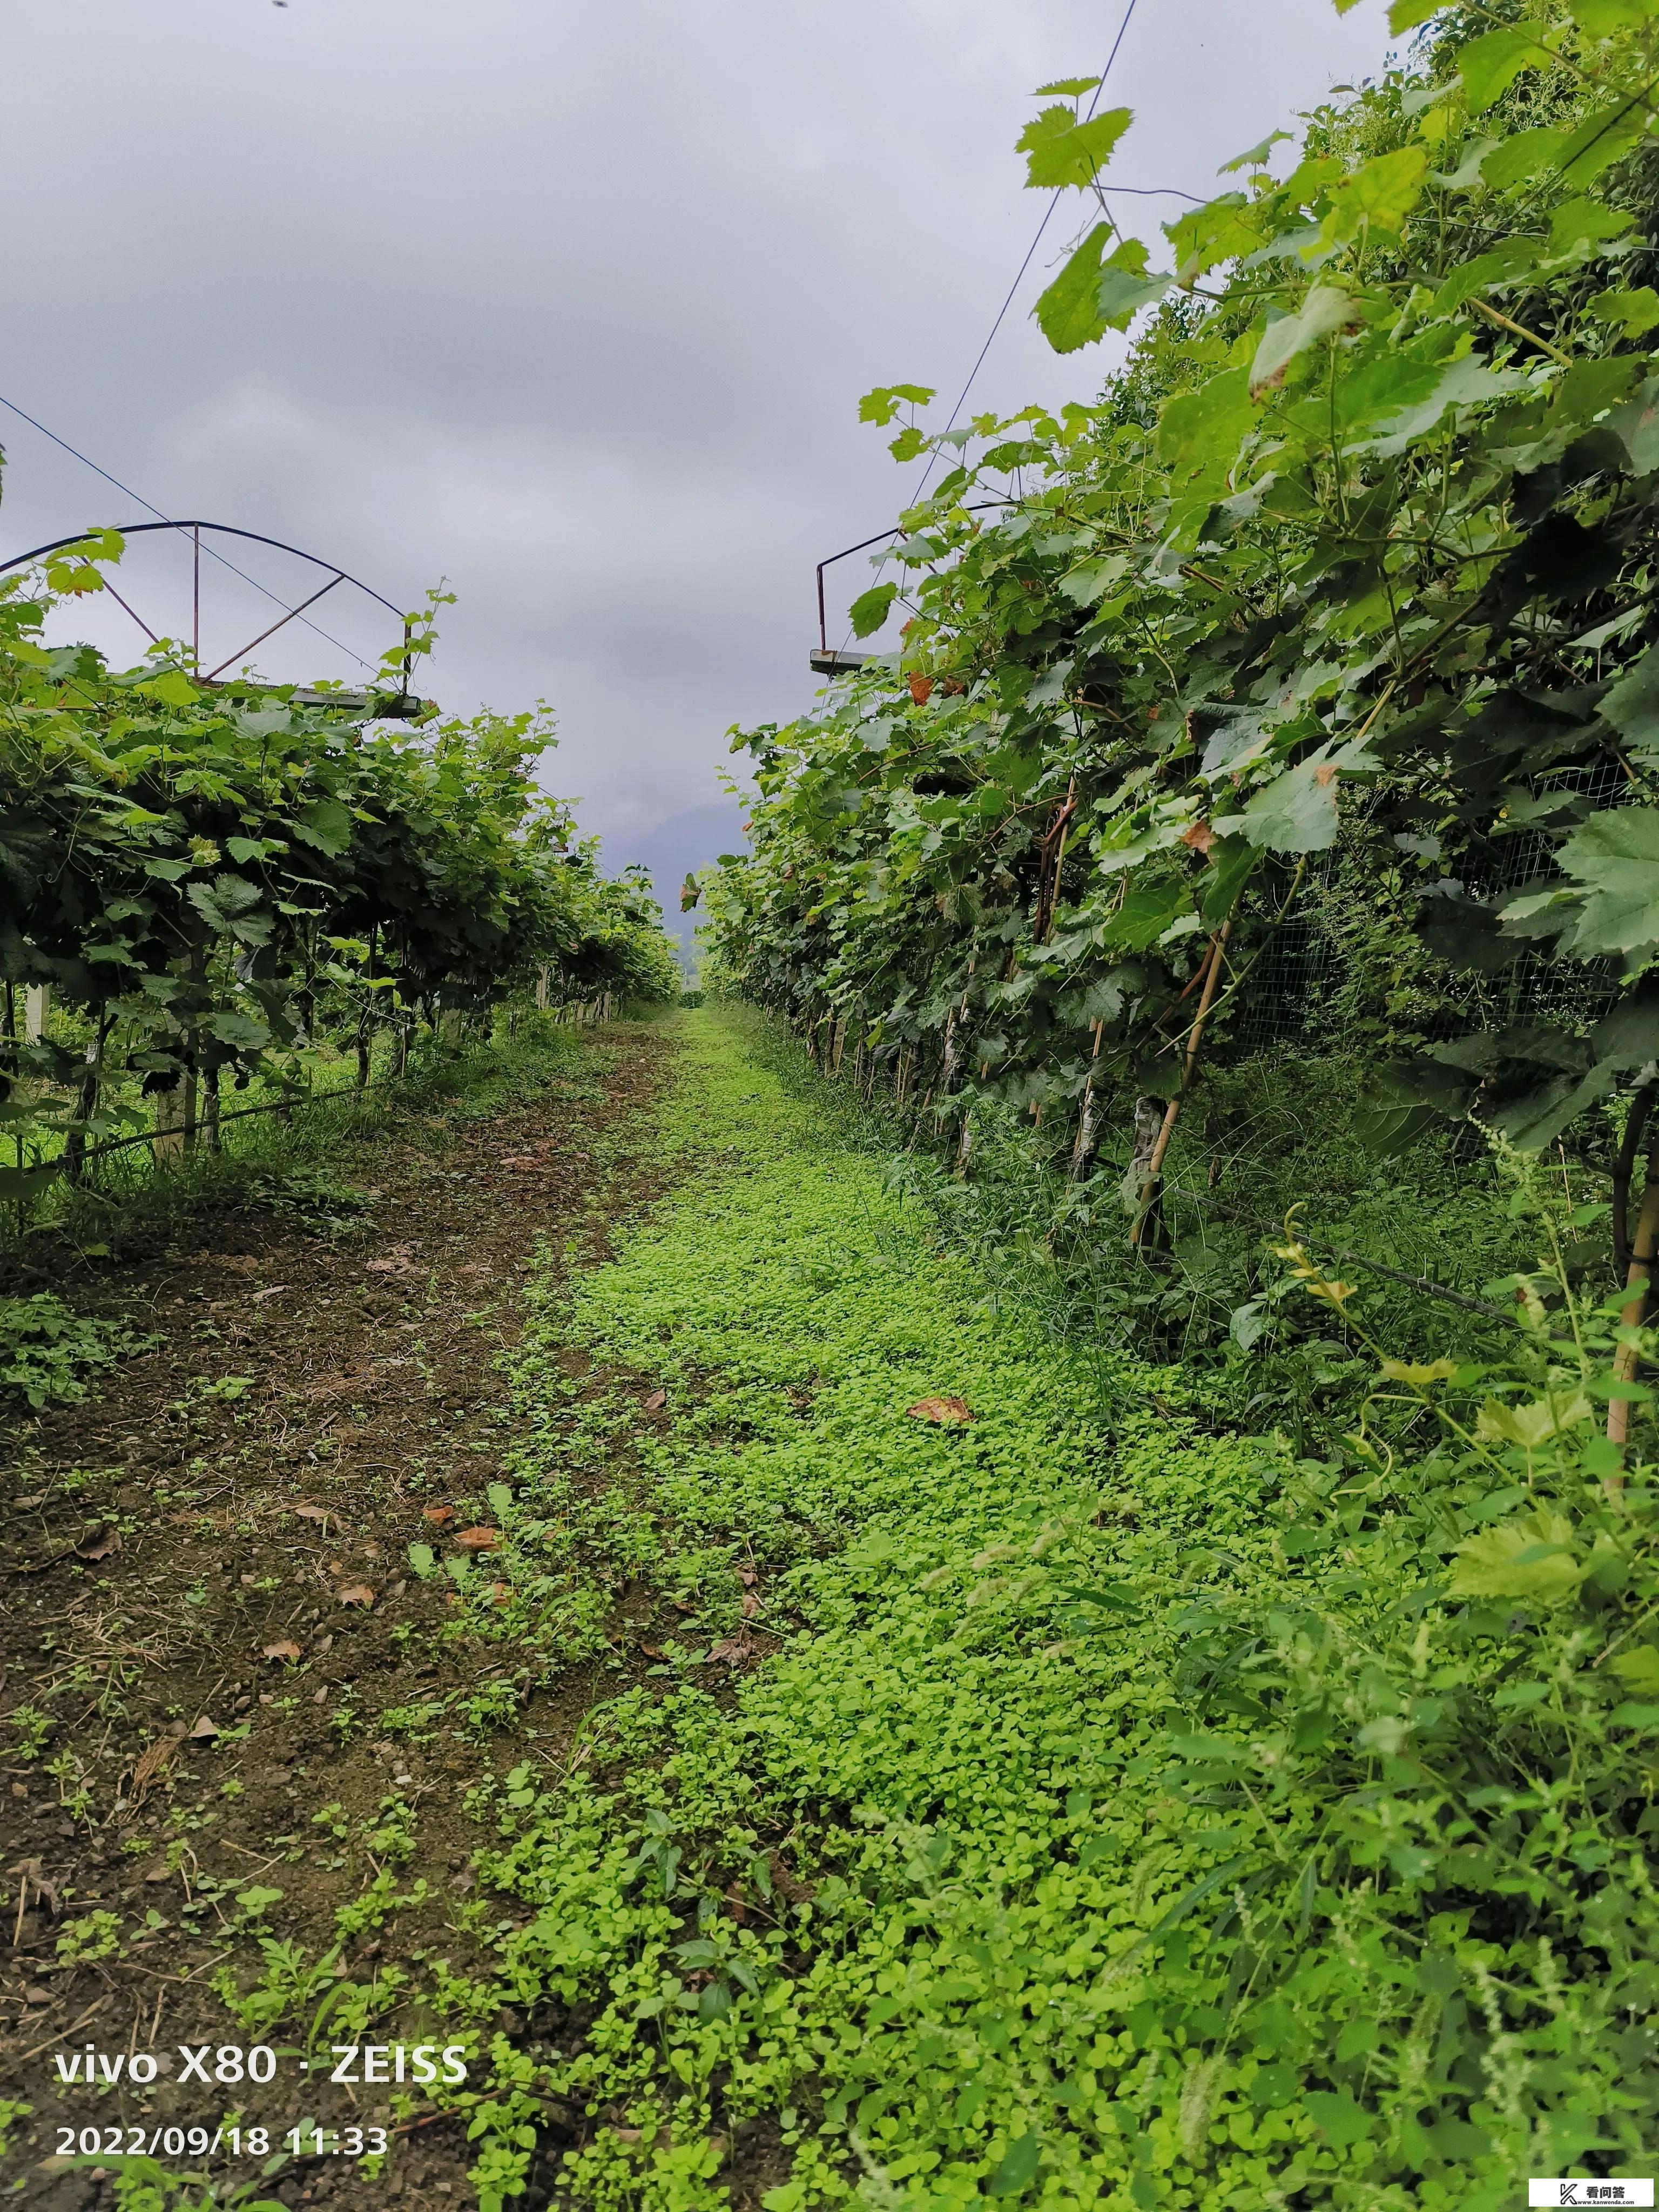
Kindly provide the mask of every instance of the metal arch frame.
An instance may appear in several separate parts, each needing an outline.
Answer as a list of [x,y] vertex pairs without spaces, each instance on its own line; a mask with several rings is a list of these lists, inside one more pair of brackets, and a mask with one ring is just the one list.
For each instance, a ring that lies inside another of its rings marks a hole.
[[[191,535],[193,554],[192,598],[192,662],[199,671],[200,581],[201,534],[204,531],[230,535],[277,549],[333,573],[327,582],[198,680],[207,684],[343,581],[350,585],[398,617],[404,627],[403,687],[406,695],[410,677],[412,617],[373,588],[335,564],[281,540],[243,528],[198,519],[144,522],[119,528],[123,538],[170,530]],[[94,533],[85,529],[0,562],[0,574],[26,566],[54,552],[88,542]],[[155,632],[106,579],[103,586],[155,643],[159,641]]]
[[[857,552],[903,533],[906,527],[901,523],[823,559],[816,565],[817,597],[820,630],[820,652],[827,656],[830,650],[828,647],[824,579],[824,572],[830,567]],[[972,513],[1020,503],[1012,498],[1001,498],[971,504],[966,511]]]

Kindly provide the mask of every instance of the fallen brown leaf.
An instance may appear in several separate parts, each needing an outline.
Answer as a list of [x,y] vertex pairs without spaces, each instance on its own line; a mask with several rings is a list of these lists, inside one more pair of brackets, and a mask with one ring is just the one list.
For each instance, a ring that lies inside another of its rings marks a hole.
[[291,1508],[296,1516],[325,1525],[331,1516],[330,1510],[315,1504],[302,1504]]
[[746,1620],[750,1619],[760,1608],[761,1601],[758,1593],[750,1588],[744,1591],[742,1601],[742,1617]]
[[471,1553],[483,1552],[498,1547],[502,1540],[501,1533],[497,1528],[479,1525],[456,1532],[453,1540],[464,1550]]
[[703,1664],[721,1663],[734,1664],[749,1656],[750,1647],[741,1639],[727,1638],[720,1641],[708,1650]]
[[189,1739],[192,1741],[208,1741],[216,1736],[221,1732],[217,1724],[207,1714],[201,1714],[188,1731]]
[[372,1607],[374,1602],[374,1592],[371,1587],[364,1583],[356,1583],[344,1586],[337,1593],[337,1600],[342,1605],[367,1607]]
[[164,1735],[152,1742],[140,1755],[133,1770],[131,1801],[135,1804],[140,1802],[151,1783],[158,1778],[171,1759],[176,1747],[177,1740],[170,1735]]
[[668,1395],[665,1388],[653,1392],[644,1401],[644,1410],[653,1412],[663,1410],[666,1406]]
[[280,1294],[290,1286],[284,1285],[278,1285],[260,1291],[253,1295],[251,1303],[261,1303]]
[[84,1533],[73,1547],[76,1557],[89,1563],[103,1559],[122,1548],[118,1534],[113,1530],[100,1527],[94,1527]]
[[292,1640],[284,1639],[264,1647],[263,1656],[266,1660],[295,1662],[302,1656],[301,1647]]
[[506,1583],[495,1582],[490,1585],[489,1594],[492,1600],[497,1606],[506,1606],[511,1602],[513,1595],[512,1587]]
[[964,1401],[958,1396],[927,1396],[907,1407],[905,1412],[908,1417],[935,1425],[964,1425],[972,1422],[975,1418]]
[[452,1504],[437,1504],[422,1508],[422,1517],[429,1523],[435,1527],[443,1527],[454,1518],[454,1510]]

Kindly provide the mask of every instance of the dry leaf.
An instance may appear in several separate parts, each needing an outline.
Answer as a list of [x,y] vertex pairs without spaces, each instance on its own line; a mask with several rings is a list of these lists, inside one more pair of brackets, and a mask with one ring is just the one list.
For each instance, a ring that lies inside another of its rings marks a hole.
[[656,1390],[644,1401],[644,1411],[653,1412],[663,1410],[667,1405],[667,1392],[665,1388]]
[[374,1592],[371,1587],[364,1583],[354,1583],[344,1586],[337,1593],[337,1600],[342,1605],[371,1607],[374,1601]]
[[1192,823],[1182,835],[1180,842],[1202,854],[1207,855],[1215,842],[1215,834],[1209,823],[1201,819]]
[[489,1595],[496,1606],[505,1606],[511,1602],[513,1595],[512,1586],[499,1581],[490,1584]]
[[261,1303],[280,1294],[290,1286],[284,1285],[278,1285],[260,1291],[253,1295],[251,1303]]
[[760,1607],[761,1600],[757,1592],[752,1589],[745,1589],[742,1601],[742,1615],[744,1620],[751,1619]]
[[911,672],[907,678],[908,686],[913,702],[919,706],[926,705],[933,688],[933,678],[918,672]]
[[189,1739],[192,1741],[207,1741],[217,1736],[221,1731],[216,1724],[206,1713],[199,1716],[188,1731]]
[[41,1493],[18,1498],[14,1502],[15,1509],[21,1510],[31,1510],[43,1504],[46,1501],[46,1493]]
[[502,1540],[501,1531],[493,1528],[479,1525],[456,1532],[453,1541],[464,1550],[470,1553],[483,1552],[498,1547]]
[[735,1664],[750,1656],[750,1646],[740,1639],[726,1638],[720,1641],[708,1650],[703,1664],[724,1663]]
[[741,1583],[747,1587],[752,1585],[757,1579],[757,1570],[750,1565],[743,1565],[737,1569],[738,1577]]
[[422,1509],[422,1518],[435,1527],[442,1527],[453,1519],[454,1512],[453,1505],[445,1504],[431,1505]]
[[176,1748],[176,1739],[169,1735],[164,1735],[150,1744],[140,1755],[134,1766],[130,1799],[133,1804],[140,1802],[149,1787],[162,1772]]
[[330,1510],[320,1506],[308,1504],[302,1504],[291,1508],[296,1516],[320,1523],[325,1527],[331,1516]]
[[963,1425],[972,1422],[975,1417],[965,1401],[958,1396],[929,1396],[914,1402],[904,1410],[908,1417],[935,1425]]
[[113,1530],[95,1525],[85,1532],[75,1544],[74,1550],[76,1557],[88,1563],[101,1560],[121,1548],[119,1534]]
[[296,1662],[302,1656],[301,1647],[291,1640],[284,1639],[264,1647],[263,1656],[266,1660]]

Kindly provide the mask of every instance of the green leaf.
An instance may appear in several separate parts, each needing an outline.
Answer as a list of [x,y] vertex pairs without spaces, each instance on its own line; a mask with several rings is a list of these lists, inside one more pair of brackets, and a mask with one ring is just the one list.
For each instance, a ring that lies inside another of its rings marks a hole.
[[1033,313],[1052,349],[1065,355],[1102,337],[1106,325],[1099,301],[1103,261],[1107,244],[1114,234],[1109,222],[1097,223],[1071,254],[1057,276],[1037,299]]
[[1256,221],[1252,219],[1252,204],[1242,191],[1221,195],[1164,227],[1177,258],[1177,282],[1188,286],[1201,276],[1224,263],[1255,251],[1264,241]]
[[994,2197],[1009,2197],[1023,2192],[1037,2173],[1041,2155],[1041,2141],[1035,2133],[1027,2133],[1012,2142],[999,2164],[986,2182],[987,2193]]
[[1249,373],[1249,387],[1252,396],[1283,383],[1290,363],[1309,347],[1341,330],[1358,326],[1357,303],[1346,291],[1334,287],[1316,286],[1309,291],[1297,312],[1270,323],[1256,351]]
[[1059,96],[1064,98],[1076,98],[1097,88],[1103,80],[1098,76],[1058,80],[1035,88],[1034,97]]
[[1303,2106],[1317,2128],[1333,2145],[1341,2147],[1358,2142],[1370,2134],[1374,2125],[1373,2115],[1366,2112],[1348,2093],[1309,2092],[1304,2095]]
[[1224,175],[1246,169],[1255,169],[1264,166],[1272,149],[1277,143],[1288,141],[1292,134],[1282,130],[1276,130],[1251,148],[1222,165],[1217,173]]
[[291,819],[294,836],[331,858],[337,858],[347,850],[351,842],[352,823],[350,811],[336,800],[321,798],[299,810]]
[[1561,180],[1571,187],[1583,188],[1628,154],[1644,138],[1648,112],[1644,100],[1633,97],[1619,100],[1590,116],[1570,135],[1558,160]]
[[1328,245],[1345,243],[1358,237],[1364,230],[1396,234],[1402,230],[1407,216],[1421,195],[1428,174],[1429,150],[1420,144],[1410,144],[1373,158],[1330,189],[1330,209],[1321,228],[1321,240]]
[[1140,240],[1125,238],[1107,258],[1101,270],[1097,295],[1100,315],[1106,327],[1124,331],[1139,308],[1161,298],[1175,282],[1171,274],[1146,274],[1146,249]]
[[1458,73],[1463,83],[1469,112],[1479,113],[1492,105],[1525,68],[1548,66],[1549,58],[1531,31],[1516,25],[1491,32],[1469,42],[1457,54]]
[[1231,465],[1245,434],[1254,427],[1257,417],[1250,400],[1248,370],[1239,368],[1224,371],[1195,391],[1180,393],[1166,402],[1159,416],[1157,436],[1159,456],[1175,474],[1194,475],[1208,466]]
[[1590,311],[1606,321],[1618,325],[1627,337],[1641,337],[1659,325],[1659,295],[1651,287],[1643,286],[1631,289],[1608,290],[1593,295],[1588,304]]
[[1612,1671],[1626,1684],[1643,1696],[1659,1697],[1659,1648],[1645,1644],[1616,1655],[1607,1662]]
[[1553,267],[1587,258],[1594,249],[1630,228],[1633,218],[1628,211],[1608,207],[1605,203],[1577,194],[1557,208],[1552,217],[1546,260]]
[[1488,189],[1507,192],[1517,185],[1557,171],[1568,143],[1568,133],[1557,128],[1540,126],[1517,132],[1499,141],[1496,148],[1483,157],[1480,166],[1480,180]]
[[854,635],[860,638],[869,636],[880,629],[886,621],[898,591],[898,586],[894,581],[874,586],[854,599],[849,610],[849,618]]
[[[1462,1542],[1455,1553],[1456,1563],[1446,1589],[1447,1597],[1514,1599],[1552,1607],[1569,1602],[1576,1596],[1587,1569],[1571,1554],[1572,1524],[1560,1513],[1542,1509],[1522,1518],[1485,1530]],[[1499,1411],[1507,1417],[1516,1410],[1503,1407]]]
[[1659,808],[1631,806],[1604,811],[1590,817],[1562,847],[1559,856],[1562,869],[1581,886],[1586,896],[1564,945],[1582,957],[1644,950],[1659,944]]
[[1488,1118],[1521,1152],[1542,1152],[1587,1108],[1609,1094],[1617,1081],[1618,1066],[1609,1059],[1577,1078],[1563,1073],[1492,1111]]
[[901,404],[927,405],[935,395],[933,389],[910,384],[902,384],[890,387],[878,387],[865,394],[859,402],[858,420],[884,427],[893,420]]
[[1220,818],[1214,826],[1224,834],[1239,834],[1255,846],[1295,855],[1328,848],[1335,843],[1339,827],[1336,764],[1323,757],[1322,751],[1257,790],[1240,815]]
[[[1645,476],[1659,469],[1659,377],[1650,380],[1635,397],[1611,414],[1607,425],[1619,435],[1630,458],[1632,468],[1638,476]],[[1656,725],[1650,737],[1659,740],[1659,723]]]
[[147,679],[135,688],[141,696],[155,699],[165,705],[180,708],[191,707],[198,703],[201,695],[189,678],[178,671],[165,671]]
[[1017,143],[1016,150],[1027,155],[1027,188],[1087,187],[1105,164],[1133,118],[1127,106],[1109,110],[1084,123],[1078,120],[1073,110],[1060,104],[1045,109],[1026,126]]
[[1388,18],[1390,34],[1397,37],[1430,20],[1446,3],[1446,0],[1393,0]]

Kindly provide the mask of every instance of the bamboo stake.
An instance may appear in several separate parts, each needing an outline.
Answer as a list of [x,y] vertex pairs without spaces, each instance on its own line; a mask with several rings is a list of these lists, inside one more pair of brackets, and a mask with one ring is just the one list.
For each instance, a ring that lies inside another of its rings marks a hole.
[[1183,1100],[1191,1088],[1207,1019],[1220,979],[1231,924],[1224,923],[1211,942],[1208,967],[1195,1019],[1189,1033],[1179,1091],[1169,1103],[1149,1163],[1130,1239],[1132,1249],[1140,1244],[1146,1219],[1156,1194],[1164,1161]]
[[1081,1098],[1078,1130],[1070,1160],[1070,1177],[1073,1182],[1081,1179],[1093,1149],[1095,1073],[1103,1034],[1103,1020],[1097,1020],[1093,1025],[1093,1039],[1091,1066]]
[[[1620,1316],[1622,1327],[1638,1328],[1644,1321],[1655,1259],[1659,1255],[1659,1138],[1649,1150],[1644,1188],[1632,1247],[1626,1287],[1629,1295]],[[1621,1446],[1628,1440],[1630,1401],[1616,1398],[1609,1401],[1607,1433],[1609,1441]],[[1620,1343],[1614,1356],[1614,1379],[1626,1383],[1633,1380],[1638,1363],[1637,1347],[1632,1344]]]

